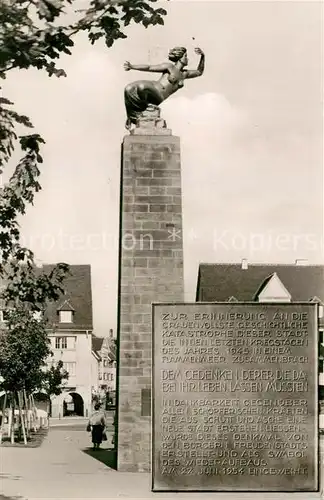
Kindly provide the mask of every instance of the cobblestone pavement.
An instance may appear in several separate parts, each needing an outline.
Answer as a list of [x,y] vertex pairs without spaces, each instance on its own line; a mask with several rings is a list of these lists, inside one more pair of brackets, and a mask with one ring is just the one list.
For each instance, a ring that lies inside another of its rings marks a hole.
[[[112,446],[108,435],[108,441],[104,443],[102,451],[95,452],[91,450],[90,435],[85,431],[86,425],[86,420],[80,420],[63,426],[58,421],[51,428],[41,447],[36,449],[6,448],[1,449],[1,491],[0,500],[44,499],[61,500],[76,498],[83,499],[114,499],[165,498],[170,500],[176,495],[172,493],[151,493],[151,474],[139,473],[120,473],[109,467],[113,460],[113,452],[108,449]],[[176,493],[177,499],[204,500],[291,500],[293,495],[294,500],[312,500],[321,498],[319,493],[296,493],[292,494],[268,493],[199,493]],[[322,452],[324,456],[324,443],[322,438]]]

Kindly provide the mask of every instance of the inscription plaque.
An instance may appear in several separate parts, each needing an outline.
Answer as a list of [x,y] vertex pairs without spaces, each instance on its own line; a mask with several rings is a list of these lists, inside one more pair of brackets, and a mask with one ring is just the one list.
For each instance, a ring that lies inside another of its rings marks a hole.
[[153,408],[152,491],[318,491],[318,351],[317,306],[311,303],[268,304],[252,303],[195,303],[191,304],[153,304]]

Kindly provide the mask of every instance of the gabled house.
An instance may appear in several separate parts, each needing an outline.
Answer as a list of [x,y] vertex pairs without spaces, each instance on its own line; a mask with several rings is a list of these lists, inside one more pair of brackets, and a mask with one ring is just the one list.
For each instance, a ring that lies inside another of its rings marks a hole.
[[[45,311],[36,314],[43,315],[48,321],[48,335],[53,355],[47,361],[48,366],[55,365],[60,359],[63,363],[63,367],[69,374],[68,380],[64,382],[64,392],[59,396],[53,396],[51,403],[51,416],[56,417],[62,417],[70,415],[89,416],[92,407],[91,396],[93,389],[98,387],[98,378],[100,357],[92,348],[93,323],[92,312],[91,273],[90,265],[71,265],[69,274],[63,282],[64,291],[56,302],[49,303]],[[0,328],[6,328],[4,310],[4,301],[0,302]],[[49,273],[55,265],[50,264],[36,267],[39,273]],[[4,285],[0,281],[0,288]]]
[[[196,296],[196,302],[225,302],[230,301],[249,302],[253,301],[264,302],[317,302],[319,306],[319,341],[324,346],[324,265],[308,265],[304,261],[301,266],[298,262],[291,264],[249,264],[245,258],[241,264],[200,264],[199,269]],[[324,374],[323,363],[320,363],[320,372],[319,376],[320,392],[324,396]]]
[[[91,413],[91,396],[93,385],[96,385],[99,359],[98,355],[93,352],[92,345],[93,326],[92,309],[91,274],[90,265],[70,265],[70,273],[64,281],[64,292],[56,303],[50,303],[44,314],[48,320],[49,328],[48,333],[51,343],[53,355],[48,361],[48,365],[62,360],[64,369],[69,373],[69,379],[65,382],[63,394],[52,398],[52,417],[62,417],[70,415],[87,416]],[[47,273],[52,269],[53,265],[44,265],[41,269]]]

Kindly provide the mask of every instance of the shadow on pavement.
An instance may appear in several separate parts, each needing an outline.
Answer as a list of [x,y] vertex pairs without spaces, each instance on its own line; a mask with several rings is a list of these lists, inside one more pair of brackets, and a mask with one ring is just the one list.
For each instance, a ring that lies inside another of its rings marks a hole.
[[22,496],[18,496],[10,497],[0,494],[0,500],[17,500],[21,499],[23,500],[23,497]]
[[35,432],[31,432],[26,445],[24,444],[22,436],[19,442],[17,436],[14,443],[11,443],[11,439],[8,437],[4,437],[2,440],[1,446],[3,447],[28,448],[38,448],[42,444],[44,439],[48,434],[48,428],[42,428]]
[[[0,482],[3,479],[18,480],[22,479],[22,476],[1,473],[0,476]],[[0,500],[1,500],[1,494],[0,496]]]
[[91,448],[87,448],[82,450],[84,453],[99,461],[108,467],[117,470],[117,454],[115,449],[113,448],[102,448],[98,450],[95,451]]

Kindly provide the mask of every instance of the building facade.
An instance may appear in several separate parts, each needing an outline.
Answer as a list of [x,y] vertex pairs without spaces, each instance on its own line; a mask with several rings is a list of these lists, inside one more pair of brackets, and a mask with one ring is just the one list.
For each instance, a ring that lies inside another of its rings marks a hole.
[[[58,361],[62,361],[63,367],[69,374],[68,380],[63,382],[64,389],[61,395],[52,397],[50,408],[52,417],[62,417],[71,415],[86,416],[90,414],[92,406],[92,394],[98,390],[100,355],[93,350],[93,328],[92,307],[91,274],[90,265],[71,265],[69,274],[63,282],[64,292],[56,303],[50,303],[43,313],[48,322],[48,334],[52,354],[47,361],[47,366],[56,365]],[[0,301],[0,328],[6,328],[6,321],[3,301]],[[49,273],[55,265],[45,265],[38,267],[39,273]],[[43,398],[37,399],[41,394],[36,396],[37,405],[45,409],[47,405]],[[5,284],[0,282],[0,289]]]
[[108,337],[100,338],[94,338],[94,348],[98,353],[100,357],[99,365],[98,378],[98,384],[100,396],[101,398],[105,397],[108,392],[108,398],[111,393],[115,393],[116,389],[116,340],[113,334],[113,330],[111,329]]
[[[52,355],[48,361],[48,365],[55,364],[61,359],[64,368],[69,374],[68,380],[64,382],[64,389],[61,395],[53,397],[51,403],[51,417],[62,417],[74,415],[87,417],[90,413],[92,405],[92,392],[97,385],[98,375],[99,358],[92,348],[93,325],[92,312],[91,270],[89,265],[70,265],[70,274],[64,282],[64,292],[56,303],[51,303],[45,313],[49,323],[48,333],[51,344]],[[45,264],[42,269],[46,272],[50,271],[51,266]]]

